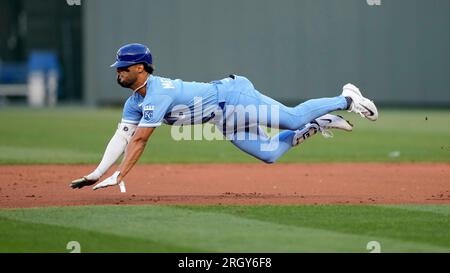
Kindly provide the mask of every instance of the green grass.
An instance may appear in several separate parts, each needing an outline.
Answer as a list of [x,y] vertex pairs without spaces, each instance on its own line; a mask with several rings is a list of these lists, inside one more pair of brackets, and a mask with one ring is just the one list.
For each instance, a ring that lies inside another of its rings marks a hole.
[[[68,241],[79,241],[82,252],[368,252],[366,246],[369,241],[380,241],[382,252],[450,252],[450,206],[408,205],[382,206],[327,206],[97,206],[0,210],[0,252],[70,252],[66,248]],[[293,149],[283,156],[280,162],[450,162],[450,111],[425,110],[399,111],[381,109],[379,122],[370,122],[348,113],[341,113],[356,125],[353,133],[336,132],[333,139],[314,137],[301,147]],[[40,110],[17,108],[0,109],[0,164],[43,164],[98,163],[109,140],[114,133],[121,114],[119,109],[63,108]],[[176,141],[171,138],[171,127],[164,126],[155,131],[140,162],[149,163],[254,162],[259,162],[242,152],[226,141]],[[398,157],[389,157],[390,152],[400,152]]]
[[70,252],[66,248],[68,241],[79,241],[82,252],[363,252],[368,252],[366,246],[369,241],[378,241],[381,245],[381,252],[450,252],[450,206],[337,206],[322,206],[102,206],[0,210],[0,252]]
[[[380,109],[380,120],[375,123],[362,119],[353,114],[342,113],[355,124],[354,133],[336,132],[334,139],[326,139],[316,136],[300,147],[290,151],[281,158],[280,162],[409,162],[413,161],[450,162],[450,111],[425,110],[397,111]],[[18,108],[0,109],[0,164],[98,163],[109,140],[114,133],[121,114],[120,109],[58,108],[51,110],[37,110]],[[258,162],[257,160],[240,151],[227,141],[176,141],[171,138],[171,126],[161,126],[152,137],[140,162],[145,163],[246,162]],[[389,157],[390,152],[400,151],[399,157]]]

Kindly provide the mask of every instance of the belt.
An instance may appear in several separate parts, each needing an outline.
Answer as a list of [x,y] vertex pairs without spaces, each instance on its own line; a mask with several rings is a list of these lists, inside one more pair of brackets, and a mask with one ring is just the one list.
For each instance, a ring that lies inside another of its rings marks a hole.
[[[237,76],[233,75],[229,75],[228,77],[218,81],[215,81],[214,84],[217,90],[218,94],[218,101],[219,105],[222,105],[223,105],[226,100],[227,94],[227,93],[230,89],[230,86],[226,83],[230,83],[230,79],[235,80]],[[222,106],[220,107],[223,108]]]

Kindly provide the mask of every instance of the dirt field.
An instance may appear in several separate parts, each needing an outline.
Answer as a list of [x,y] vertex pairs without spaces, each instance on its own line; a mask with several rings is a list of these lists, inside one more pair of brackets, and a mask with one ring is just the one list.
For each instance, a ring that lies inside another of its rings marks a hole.
[[69,187],[70,181],[91,171],[95,166],[83,165],[0,166],[0,208],[55,206],[125,204],[311,204],[450,204],[450,164],[372,164],[322,164],[277,164],[273,165],[255,164],[201,164],[139,165],[135,167],[126,179],[127,193],[120,193],[118,186],[93,192],[89,186],[77,191]]

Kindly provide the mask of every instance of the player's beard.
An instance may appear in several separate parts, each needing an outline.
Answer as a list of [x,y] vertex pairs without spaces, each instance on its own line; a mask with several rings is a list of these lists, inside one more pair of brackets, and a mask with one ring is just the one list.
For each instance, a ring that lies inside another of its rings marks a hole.
[[121,81],[119,74],[117,77],[117,83],[121,86],[125,88],[130,88],[133,84],[133,82]]

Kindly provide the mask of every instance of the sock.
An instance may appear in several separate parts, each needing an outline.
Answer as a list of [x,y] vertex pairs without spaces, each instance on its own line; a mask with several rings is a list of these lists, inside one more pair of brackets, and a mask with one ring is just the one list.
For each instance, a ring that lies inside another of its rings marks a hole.
[[353,102],[353,101],[351,97],[345,97],[345,98],[347,102],[347,108],[343,110],[349,110]]
[[292,146],[296,146],[302,143],[307,139],[315,134],[316,134],[319,129],[319,128],[318,124],[314,121],[311,123],[309,123],[305,125],[305,127],[299,130],[297,130],[295,136],[294,135]]

